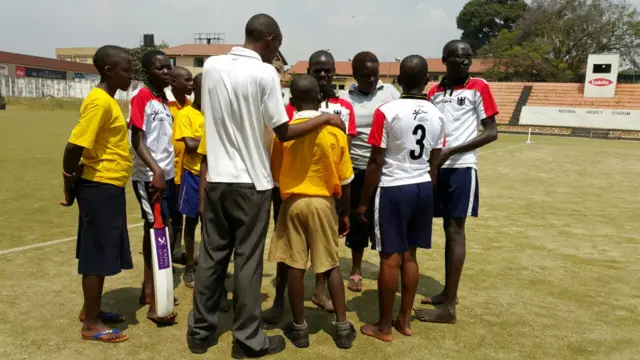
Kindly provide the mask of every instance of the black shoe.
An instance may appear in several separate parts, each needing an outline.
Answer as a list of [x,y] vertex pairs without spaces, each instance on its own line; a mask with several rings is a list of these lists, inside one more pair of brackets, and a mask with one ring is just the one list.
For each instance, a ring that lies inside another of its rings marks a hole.
[[186,265],[187,263],[187,258],[186,253],[182,252],[184,253],[173,254],[172,257],[172,262],[173,264]]
[[200,341],[188,335],[187,336],[187,340],[190,351],[195,354],[203,354],[207,352],[209,348],[214,347],[217,343],[217,339],[211,339],[213,340],[207,342],[205,341]]
[[334,339],[336,346],[341,349],[347,349],[351,348],[357,332],[353,324],[348,322],[348,327],[343,327],[336,325],[336,333]]
[[187,287],[192,288],[193,288],[195,284],[196,268],[195,266],[187,266],[185,269],[183,276],[183,281]]
[[309,333],[307,328],[303,329],[305,330],[296,329],[293,322],[292,322],[285,326],[284,332],[285,336],[298,348],[306,348],[310,346],[309,337]]
[[269,336],[269,348],[264,350],[256,351],[246,347],[246,346],[235,341],[232,348],[232,357],[235,359],[258,358],[279,353],[285,349],[286,345],[284,337],[278,335],[274,336]]

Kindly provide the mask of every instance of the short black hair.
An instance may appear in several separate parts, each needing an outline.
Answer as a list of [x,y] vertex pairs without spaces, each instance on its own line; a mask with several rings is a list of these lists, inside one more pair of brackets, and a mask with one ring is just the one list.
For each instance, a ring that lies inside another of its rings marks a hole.
[[267,37],[271,35],[281,36],[280,28],[277,22],[274,18],[266,14],[263,13],[252,16],[247,23],[245,29],[245,36],[247,41],[255,43],[263,41]]
[[364,51],[355,55],[352,61],[352,70],[354,74],[358,73],[364,68],[366,64],[370,63],[379,64],[379,61],[376,55],[368,51]]
[[141,61],[141,65],[144,70],[150,70],[154,58],[158,56],[167,56],[165,55],[167,54],[162,51],[157,49],[153,49],[148,51],[143,54]]
[[399,80],[402,87],[408,89],[414,89],[425,86],[424,85],[425,80],[428,75],[428,64],[425,58],[419,55],[411,55],[404,58],[400,64]]
[[101,76],[104,74],[104,70],[106,66],[111,64],[114,59],[124,57],[130,57],[129,52],[124,48],[118,46],[112,45],[106,45],[99,48],[96,52],[93,57],[93,62],[94,66]]
[[176,66],[171,69],[171,75],[174,76],[176,74],[181,72],[185,74],[192,75],[191,71],[184,67],[180,66]]
[[458,45],[465,45],[471,47],[468,43],[464,41],[459,39],[455,39],[448,42],[447,42],[443,48],[443,57],[447,57],[451,55],[451,51],[452,52],[457,50]]
[[324,57],[328,58],[331,62],[335,64],[335,60],[333,56],[329,51],[325,50],[321,50],[314,52],[309,58],[309,64],[315,62]]
[[297,101],[297,102],[304,103],[315,101],[318,101],[320,92],[319,86],[315,78],[310,75],[305,74],[295,76],[291,83],[290,87],[291,97]]
[[203,75],[201,74],[203,73],[199,73],[195,75],[193,79],[194,79],[194,83],[196,80],[201,81]]

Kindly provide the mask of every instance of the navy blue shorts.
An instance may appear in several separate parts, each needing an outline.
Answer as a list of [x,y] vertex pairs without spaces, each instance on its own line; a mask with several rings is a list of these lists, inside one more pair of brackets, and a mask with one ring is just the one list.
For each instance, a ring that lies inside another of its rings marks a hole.
[[422,248],[427,249],[431,248],[431,242],[433,215],[433,189],[431,181],[422,183],[379,188],[375,198],[374,216],[374,249],[386,253],[402,253],[407,251],[411,248]]
[[[154,221],[153,208],[151,202],[151,198],[149,191],[150,182],[132,181],[135,195],[141,207],[142,219],[153,225]],[[175,208],[177,203],[175,182],[173,178],[166,181],[166,186],[161,199],[161,206],[163,221],[166,225],[168,219],[172,216],[173,212],[172,208]]]
[[178,206],[180,213],[189,218],[199,219],[199,176],[194,174],[187,170],[185,170],[182,177],[178,197]]
[[469,216],[478,217],[479,201],[479,186],[477,176],[477,170],[473,168],[440,168],[438,175],[437,187],[435,193],[435,217],[460,218],[465,218]]

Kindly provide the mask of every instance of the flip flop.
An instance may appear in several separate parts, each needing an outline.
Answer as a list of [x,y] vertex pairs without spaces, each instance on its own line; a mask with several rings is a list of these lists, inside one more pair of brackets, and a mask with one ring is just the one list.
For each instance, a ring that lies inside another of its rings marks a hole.
[[125,341],[129,339],[127,335],[114,339],[103,339],[102,336],[107,335],[114,334],[118,335],[121,332],[117,329],[109,329],[111,330],[106,330],[95,334],[92,336],[82,336],[83,340],[93,340],[108,343],[117,343]]
[[347,287],[350,291],[358,293],[362,291],[362,282],[363,278],[359,275],[353,275],[349,277],[349,282]]

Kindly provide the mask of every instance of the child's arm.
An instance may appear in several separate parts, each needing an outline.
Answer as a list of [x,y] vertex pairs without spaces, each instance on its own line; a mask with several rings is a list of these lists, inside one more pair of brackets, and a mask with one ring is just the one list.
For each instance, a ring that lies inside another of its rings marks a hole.
[[371,146],[371,152],[366,171],[365,180],[362,191],[361,201],[359,205],[358,212],[363,222],[367,222],[366,215],[371,199],[380,181],[382,171],[385,161],[385,152],[387,140],[387,133],[384,129],[386,125],[386,115],[378,108],[374,113],[372,125],[368,140],[368,142]]
[[341,192],[339,220],[339,234],[342,238],[349,233],[350,229],[351,199],[351,188],[350,184],[354,177],[353,168],[350,157],[349,146],[347,136],[341,134],[339,139],[342,152],[339,167],[339,177],[341,185]]
[[185,149],[187,153],[196,153],[200,144],[200,138],[194,136],[194,132],[192,130],[192,125],[191,120],[188,115],[187,115],[181,111],[178,115],[176,120],[175,139],[177,141],[182,141],[185,145]]
[[65,148],[63,159],[63,186],[64,200],[60,201],[60,205],[68,207],[73,205],[75,199],[75,195],[73,192],[73,186],[81,174],[82,167],[80,163],[84,148],[76,144],[68,143]]
[[206,182],[206,177],[208,170],[207,156],[203,154],[200,166],[199,183],[199,212],[201,221],[204,221],[203,217],[204,209],[205,196]]
[[164,172],[153,158],[145,142],[145,131],[134,126],[131,126],[132,146],[137,155],[150,170],[152,171],[153,175],[150,187],[150,192],[152,197],[151,201],[154,203],[160,201],[163,192],[166,186],[166,181]]
[[181,139],[184,143],[185,145],[185,149],[187,153],[196,153],[200,144],[202,138],[185,137]]

